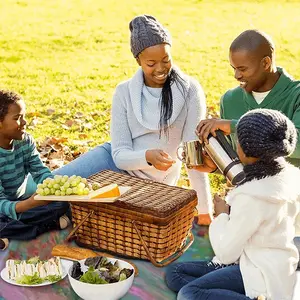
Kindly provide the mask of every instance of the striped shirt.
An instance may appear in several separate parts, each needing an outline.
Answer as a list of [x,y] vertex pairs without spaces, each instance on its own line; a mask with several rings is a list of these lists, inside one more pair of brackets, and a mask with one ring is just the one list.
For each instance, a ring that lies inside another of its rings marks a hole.
[[37,184],[42,182],[46,178],[52,176],[51,171],[45,166],[41,160],[34,141],[31,135],[25,133],[23,140],[14,140],[12,149],[7,150],[7,149],[0,148],[0,214],[4,214],[13,219],[17,219],[17,214],[15,208],[18,201],[24,200],[25,196],[27,177],[29,173],[32,175],[33,179]]

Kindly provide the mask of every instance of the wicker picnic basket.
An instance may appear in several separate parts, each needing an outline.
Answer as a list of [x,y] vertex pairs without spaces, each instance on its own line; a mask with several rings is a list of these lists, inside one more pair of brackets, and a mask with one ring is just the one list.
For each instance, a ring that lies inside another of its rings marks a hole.
[[155,266],[164,266],[175,260],[188,249],[194,239],[191,231],[197,199],[196,191],[170,186],[164,184],[106,170],[92,176],[88,180],[92,182],[97,182],[104,186],[115,182],[120,186],[130,186],[131,189],[119,197],[115,203],[71,202],[73,229],[67,238],[69,240],[75,237],[77,244],[89,248],[103,250],[123,256],[150,260]]

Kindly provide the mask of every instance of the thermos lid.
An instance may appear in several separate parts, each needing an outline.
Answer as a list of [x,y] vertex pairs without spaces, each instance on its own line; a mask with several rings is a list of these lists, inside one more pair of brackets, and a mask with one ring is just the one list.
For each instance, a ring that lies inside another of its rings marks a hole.
[[234,178],[233,178],[231,183],[234,185],[237,185],[242,183],[245,179],[245,173],[243,172],[238,173]]

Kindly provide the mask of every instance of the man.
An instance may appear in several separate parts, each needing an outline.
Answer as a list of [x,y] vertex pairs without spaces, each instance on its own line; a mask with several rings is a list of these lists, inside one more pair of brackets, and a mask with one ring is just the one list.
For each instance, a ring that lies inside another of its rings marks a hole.
[[[275,50],[274,45],[270,37],[260,31],[254,30],[247,30],[239,35],[232,43],[230,47],[229,59],[231,65],[234,70],[235,78],[240,82],[239,86],[226,92],[221,100],[220,106],[220,110],[221,119],[209,119],[201,121],[197,127],[198,136],[202,142],[206,143],[209,132],[214,135],[217,129],[221,130],[227,135],[229,135],[233,146],[235,147],[236,138],[235,127],[239,118],[245,113],[250,110],[258,108],[265,108],[279,110],[292,120],[298,130],[300,129],[300,81],[294,81],[286,71],[275,64]],[[288,159],[293,165],[300,166],[300,140],[298,131],[298,142],[296,150]]]
[[[221,100],[220,107],[220,111],[221,119],[207,119],[200,122],[196,130],[201,142],[208,143],[207,137],[210,133],[215,136],[215,132],[218,128],[223,131],[225,135],[230,135],[233,147],[236,148],[236,125],[239,118],[245,113],[250,110],[258,108],[265,108],[278,110],[285,114],[295,125],[298,131],[298,140],[296,149],[292,155],[286,159],[296,166],[300,167],[300,81],[296,81],[282,68],[276,67],[275,60],[275,49],[271,38],[264,33],[256,30],[247,30],[240,34],[232,43],[230,47],[229,59],[231,65],[234,70],[235,78],[240,82],[239,86],[226,92]],[[300,251],[300,237],[295,237],[295,243]],[[300,219],[299,221],[297,236],[300,234]]]

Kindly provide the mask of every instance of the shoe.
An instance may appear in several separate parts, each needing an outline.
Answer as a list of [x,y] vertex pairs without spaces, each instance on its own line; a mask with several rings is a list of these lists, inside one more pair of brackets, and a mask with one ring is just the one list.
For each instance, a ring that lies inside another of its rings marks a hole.
[[6,238],[0,238],[0,250],[4,250],[8,247],[9,243],[9,240]]
[[212,218],[210,214],[198,214],[198,215],[194,217],[194,223],[200,226],[209,226],[211,224],[212,220]]
[[70,224],[71,226],[71,221],[67,215],[64,215],[60,217],[59,220],[59,226],[61,230],[66,229]]

